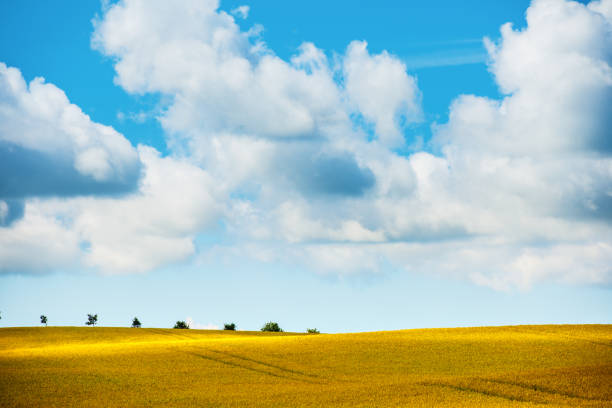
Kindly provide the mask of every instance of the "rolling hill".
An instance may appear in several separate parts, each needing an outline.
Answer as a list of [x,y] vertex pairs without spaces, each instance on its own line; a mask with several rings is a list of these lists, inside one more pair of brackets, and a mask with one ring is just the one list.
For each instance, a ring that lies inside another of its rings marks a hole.
[[578,407],[612,407],[612,325],[548,325],[390,331],[368,333],[311,335],[292,333],[231,332],[196,330],[64,327],[0,328],[0,407],[72,407],[229,406],[295,407],[348,406],[378,407],[391,406],[468,406],[519,407],[540,405]]

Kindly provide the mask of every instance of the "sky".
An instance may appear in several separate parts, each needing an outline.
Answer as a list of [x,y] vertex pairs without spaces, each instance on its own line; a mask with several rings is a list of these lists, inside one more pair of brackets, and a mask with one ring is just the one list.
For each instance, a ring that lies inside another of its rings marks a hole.
[[269,320],[289,331],[349,332],[434,327],[562,323],[612,323],[612,0],[576,2],[563,0],[434,2],[364,1],[259,2],[200,0],[148,0],[39,2],[28,0],[0,4],[0,326],[34,326],[45,313],[50,325],[83,325],[88,313],[98,314],[102,326],[127,326],[136,315],[145,327],[170,327],[178,320],[188,320],[193,328],[214,329],[234,321],[239,330],[257,330]]

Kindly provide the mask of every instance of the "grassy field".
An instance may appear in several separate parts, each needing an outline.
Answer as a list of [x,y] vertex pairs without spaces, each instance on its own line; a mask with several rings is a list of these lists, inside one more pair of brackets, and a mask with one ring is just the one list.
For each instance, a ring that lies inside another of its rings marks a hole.
[[414,330],[349,334],[317,335],[158,329],[55,327],[0,329],[0,407],[60,407],[83,406],[93,407],[208,406],[276,406],[281,407],[362,406],[366,407],[403,406],[470,406],[519,407],[540,405],[578,407],[612,407],[612,325],[582,325],[578,326],[527,326]]

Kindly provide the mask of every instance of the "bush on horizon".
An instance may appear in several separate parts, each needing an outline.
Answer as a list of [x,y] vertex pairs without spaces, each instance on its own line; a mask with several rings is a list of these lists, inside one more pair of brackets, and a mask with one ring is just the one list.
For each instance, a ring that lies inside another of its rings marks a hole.
[[89,326],[94,326],[96,325],[98,320],[98,316],[97,314],[93,315],[91,314],[86,315],[88,316],[87,321],[84,323]]
[[177,321],[174,326],[173,328],[176,329],[188,329],[190,328],[188,324],[184,321]]
[[274,322],[267,322],[261,329],[262,332],[283,332],[283,330],[279,327],[278,323]]

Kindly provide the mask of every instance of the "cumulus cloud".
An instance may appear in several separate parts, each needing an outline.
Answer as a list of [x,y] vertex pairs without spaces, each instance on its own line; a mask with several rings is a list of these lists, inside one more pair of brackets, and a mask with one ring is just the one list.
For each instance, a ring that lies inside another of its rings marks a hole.
[[[35,274],[46,273],[62,269],[71,269],[79,264],[81,256],[78,234],[63,223],[61,219],[47,216],[38,206],[38,201],[27,203],[23,216],[9,227],[0,227],[0,273],[31,273]],[[3,207],[0,203],[0,213]]]
[[116,71],[116,82],[130,92],[159,92],[173,96],[174,100],[163,118],[162,123],[169,133],[233,132],[283,138],[312,136],[331,117],[338,115],[338,93],[336,85],[325,70],[319,69],[309,73],[298,69],[268,52],[264,44],[257,39],[256,31],[242,32],[231,16],[218,9],[218,2],[184,0],[172,6],[163,1],[149,2],[132,0],[119,3],[111,7],[96,25],[93,41],[95,47],[106,54],[117,58]]
[[[333,244],[292,246],[294,259],[323,272],[340,271],[381,270],[387,263],[408,270],[468,277],[477,283],[500,289],[518,288],[525,289],[542,280],[575,283],[608,284],[612,279],[609,256],[612,177],[612,160],[609,149],[612,87],[610,81],[610,17],[600,12],[610,2],[592,3],[586,6],[570,1],[534,1],[527,14],[527,28],[515,31],[508,25],[502,26],[500,42],[487,41],[491,71],[506,96],[498,100],[469,95],[460,96],[452,103],[449,123],[436,127],[432,146],[439,154],[420,152],[407,157],[394,157],[396,172],[384,171],[371,148],[368,154],[370,167],[377,176],[377,188],[368,201],[355,204],[355,212],[338,212],[340,217],[354,217],[361,213],[360,223],[383,236],[383,243],[363,245]],[[311,235],[318,224],[304,223],[293,209],[290,226],[304,225]],[[394,184],[383,183],[385,174]]]
[[368,53],[366,41],[354,41],[348,47],[343,63],[343,67],[347,94],[350,100],[362,114],[367,121],[374,124],[376,133],[385,144],[392,146],[402,145],[404,141],[401,124],[419,119],[421,114],[419,101],[420,97],[415,78],[407,74],[405,64],[386,52],[373,56]]
[[[498,183],[496,202],[489,205],[503,206],[505,201],[522,207],[522,213],[544,216],[599,218],[610,219],[610,192],[612,188],[610,129],[612,114],[612,50],[611,22],[588,6],[559,0],[536,0],[527,12],[528,28],[518,31],[505,24],[501,30],[502,37],[498,44],[487,41],[491,62],[490,66],[500,89],[508,95],[500,101],[474,96],[461,96],[451,106],[449,123],[438,128],[437,141],[442,147],[449,164],[464,180],[477,181],[476,186],[462,188],[490,201],[492,196],[482,189]],[[571,36],[566,27],[573,27]]]
[[[143,164],[143,177],[136,192],[123,197],[80,197],[65,199],[29,200],[26,205],[24,217],[8,227],[0,228],[0,242],[4,243],[0,258],[0,271],[9,272],[49,270],[85,266],[107,273],[139,273],[184,260],[195,253],[194,242],[195,236],[213,225],[223,209],[217,197],[221,193],[211,177],[201,169],[183,160],[167,157],[163,158],[152,148],[141,146],[138,150],[140,160]],[[36,252],[36,258],[28,255]]]
[[[183,0],[176,6],[132,0],[119,3],[110,8],[96,24],[93,42],[95,48],[116,59],[116,82],[129,92],[158,92],[172,96],[173,100],[160,121],[169,134],[194,139],[203,139],[214,133],[228,133],[253,136],[258,138],[309,139],[328,136],[331,131],[349,123],[349,115],[356,111],[376,124],[381,140],[393,139],[394,143],[401,143],[401,125],[419,116],[419,94],[415,79],[406,73],[406,69],[399,59],[385,52],[371,56],[365,48],[365,43],[354,43],[349,46],[345,60],[346,89],[335,80],[336,73],[323,52],[310,43],[304,43],[289,61],[284,61],[273,54],[259,36],[257,30],[242,32],[231,16],[219,9],[217,1],[201,2]],[[351,98],[351,108],[344,102]]]
[[610,244],[610,214],[612,183],[612,156],[609,148],[612,111],[612,42],[610,17],[597,11],[604,9],[611,2],[595,2],[587,5],[561,0],[535,0],[527,11],[527,27],[517,31],[508,24],[501,27],[501,39],[497,42],[485,40],[490,58],[490,69],[505,97],[496,100],[470,95],[459,96],[451,106],[449,122],[436,128],[435,144],[441,151],[453,192],[447,201],[459,210],[454,219],[474,235],[486,235],[498,242],[494,252],[503,254],[504,264],[491,262],[489,270],[480,266],[471,276],[476,282],[496,287],[526,287],[540,280],[609,282],[612,278],[605,250]]
[[154,149],[140,146],[139,152],[144,168],[144,175],[137,194],[120,199],[84,199],[73,202],[77,212],[74,221],[74,227],[89,247],[85,257],[85,262],[106,272],[143,272],[156,267],[185,259],[194,253],[193,241],[197,233],[211,226],[222,209],[215,199],[215,195],[218,191],[209,175],[199,168],[184,161],[170,158],[161,158]]
[[[233,175],[224,170],[223,179],[239,184],[248,182],[234,175],[260,176],[289,188],[310,192],[324,191],[358,195],[374,184],[372,173],[363,159],[356,158],[354,139],[367,140],[366,133],[354,131],[350,116],[361,108],[367,111],[364,115],[380,123],[381,140],[393,137],[396,143],[401,139],[400,122],[410,121],[419,109],[418,91],[414,78],[408,75],[399,59],[385,52],[375,55],[351,50],[348,63],[358,58],[368,61],[368,73],[348,69],[347,89],[335,80],[336,68],[331,66],[324,52],[311,43],[303,43],[289,62],[276,57],[258,36],[257,30],[241,31],[231,16],[218,9],[218,3],[183,0],[178,7],[153,7],[148,3],[132,0],[115,4],[97,21],[93,41],[94,47],[116,59],[116,82],[130,92],[157,92],[171,96],[172,101],[160,119],[173,149],[199,158],[213,174],[230,162]],[[378,102],[390,100],[374,114],[365,100],[369,91]],[[391,75],[384,88],[368,86],[366,82]],[[246,160],[249,170],[241,170],[245,156],[256,156]],[[334,181],[326,175],[339,169]],[[347,103],[350,95],[359,103]],[[385,116],[385,106],[392,111]]]
[[[435,126],[431,150],[402,157],[389,149],[403,144],[406,125],[421,118],[420,93],[415,78],[407,74],[405,64],[389,53],[371,54],[365,42],[353,41],[334,67],[317,46],[306,42],[288,62],[277,58],[254,30],[242,33],[231,17],[219,9],[216,1],[195,6],[187,0],[178,9],[143,19],[152,10],[135,0],[113,6],[97,24],[94,45],[106,54],[116,58],[117,82],[130,92],[160,92],[174,97],[161,119],[172,146],[200,164],[234,194],[226,216],[228,231],[240,240],[251,239],[285,247],[282,253],[322,271],[380,270],[383,265],[467,276],[476,282],[496,287],[526,287],[541,278],[590,282],[610,279],[604,259],[586,248],[601,248],[609,243],[611,172],[609,153],[610,81],[610,36],[609,1],[593,2],[587,6],[562,0],[535,0],[527,12],[527,27],[521,31],[504,24],[499,41],[486,40],[490,69],[504,96],[500,101],[471,95],[459,96],[451,105],[449,123]],[[544,260],[549,252],[537,248],[570,248],[580,257],[596,259],[586,268],[569,280],[569,271]],[[547,272],[537,272],[526,265],[541,265]],[[125,21],[143,21],[136,30]]]
[[612,112],[611,88],[612,84],[612,70],[609,63],[612,59],[610,22],[602,15],[579,3],[556,0],[536,0],[527,11],[527,29],[515,31],[509,23],[501,27],[501,40],[497,44],[487,39],[485,43],[491,60],[490,68],[501,91],[509,96],[500,101],[467,96],[456,101],[451,111],[454,116],[449,126],[468,126],[470,131],[453,131],[453,142],[462,137],[471,139],[465,144],[479,144],[485,149],[502,153],[538,155],[555,154],[571,150],[610,151],[609,125]]
[[112,128],[93,122],[76,106],[70,103],[64,92],[40,78],[36,78],[27,84],[18,69],[0,63],[0,172],[4,175],[0,180],[0,199],[21,199],[34,196],[125,193],[136,188],[140,167],[137,153],[128,140]]
[[[222,221],[230,245],[199,255],[226,254],[305,267],[323,273],[378,273],[390,268],[464,278],[498,289],[526,289],[542,280],[572,283],[607,284],[611,282],[612,156],[610,136],[612,97],[612,0],[593,1],[587,5],[563,0],[534,0],[527,12],[527,26],[519,30],[504,24],[499,40],[485,40],[490,70],[503,95],[498,99],[460,94],[450,106],[449,122],[433,126],[433,140],[422,151],[403,156],[392,149],[402,145],[409,123],[422,119],[417,79],[407,73],[405,63],[388,52],[371,53],[363,41],[350,42],[345,53],[332,60],[312,43],[304,43],[288,61],[277,57],[263,41],[259,27],[242,32],[231,15],[219,9],[218,1],[182,0],[171,4],[161,1],[127,0],[108,5],[96,23],[92,45],[115,60],[116,83],[130,93],[161,93],[168,102],[159,116],[170,149],[167,158],[144,146],[139,147],[136,160],[142,163],[142,177],[136,191],[123,197],[80,197],[64,199],[29,199],[24,208],[0,196],[0,239],[22,243],[8,248],[12,268],[29,268],[26,262],[19,266],[19,250],[33,244],[24,231],[26,221],[71,237],[58,259],[49,258],[49,265],[66,265],[73,254],[83,264],[109,272],[140,272],[184,260],[195,254],[194,237]],[[87,154],[78,150],[61,164],[100,183],[116,179],[120,166],[95,149]],[[1,139],[21,156],[47,154],[29,143]],[[37,156],[29,161],[49,170],[52,166]]]

